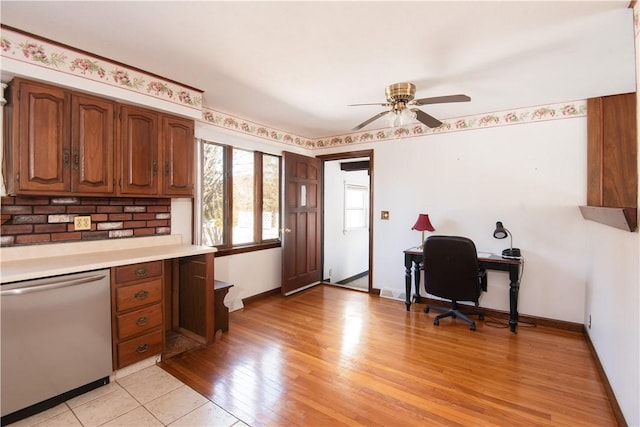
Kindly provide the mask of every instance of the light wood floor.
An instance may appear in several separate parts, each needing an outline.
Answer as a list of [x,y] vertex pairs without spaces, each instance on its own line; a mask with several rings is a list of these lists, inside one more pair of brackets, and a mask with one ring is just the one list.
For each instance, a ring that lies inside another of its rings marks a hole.
[[473,332],[460,320],[443,319],[438,328],[432,324],[434,313],[422,313],[423,304],[414,305],[411,312],[406,312],[404,303],[332,286],[319,286],[289,297],[273,296],[230,314],[230,329],[208,348],[193,350],[161,363],[162,367],[248,425],[291,426],[381,425],[388,426],[611,426],[617,424],[583,334],[540,327],[520,328],[517,335],[479,322],[477,331]]

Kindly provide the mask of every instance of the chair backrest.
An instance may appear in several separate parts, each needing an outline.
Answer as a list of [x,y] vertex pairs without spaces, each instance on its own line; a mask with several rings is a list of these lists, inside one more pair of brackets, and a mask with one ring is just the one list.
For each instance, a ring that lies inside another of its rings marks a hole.
[[478,302],[481,291],[477,253],[475,245],[469,238],[458,236],[440,236],[436,235],[427,237],[423,246],[423,261],[425,289],[427,293],[446,299],[458,301],[469,301]]

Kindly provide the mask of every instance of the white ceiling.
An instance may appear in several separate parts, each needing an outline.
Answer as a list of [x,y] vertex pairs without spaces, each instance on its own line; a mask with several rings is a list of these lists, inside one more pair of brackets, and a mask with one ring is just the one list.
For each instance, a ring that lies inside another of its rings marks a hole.
[[[633,14],[628,1],[448,1],[376,2],[356,1],[292,2],[200,1],[125,1],[41,2],[1,0],[0,23],[117,61],[205,91],[203,104],[219,111],[312,139],[342,134],[384,109],[376,106],[348,107],[352,103],[385,102],[384,87],[394,82],[409,81],[417,85],[416,98],[462,93],[471,96],[472,102],[426,106],[420,108],[440,119],[635,91]],[[375,122],[369,128],[381,127],[384,123]]]

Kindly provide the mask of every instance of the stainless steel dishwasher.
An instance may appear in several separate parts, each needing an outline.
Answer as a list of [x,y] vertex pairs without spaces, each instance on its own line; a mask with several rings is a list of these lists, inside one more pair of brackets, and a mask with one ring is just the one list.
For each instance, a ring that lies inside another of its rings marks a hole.
[[89,390],[108,383],[112,367],[110,304],[110,275],[107,269],[69,275],[3,284],[0,288],[0,309],[1,419],[2,426],[48,408]]

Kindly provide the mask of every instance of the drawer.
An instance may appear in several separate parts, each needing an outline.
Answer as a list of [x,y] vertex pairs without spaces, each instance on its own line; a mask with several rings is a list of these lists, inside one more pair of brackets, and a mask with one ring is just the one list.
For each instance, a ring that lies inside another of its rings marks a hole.
[[143,279],[161,276],[162,274],[162,261],[156,261],[152,262],[142,263],[123,266],[119,267],[115,267],[115,278],[116,284],[120,284]]
[[155,304],[155,305],[122,315],[117,316],[116,320],[118,335],[118,340],[123,340],[158,327],[162,326],[162,308],[161,304]]
[[121,343],[117,345],[118,351],[118,368],[123,367],[147,358],[157,354],[161,354],[163,350],[163,332],[161,328],[146,334]]
[[116,311],[120,312],[150,304],[160,302],[162,298],[162,291],[163,283],[162,279],[157,279],[146,282],[128,286],[122,286],[115,289],[116,295]]

